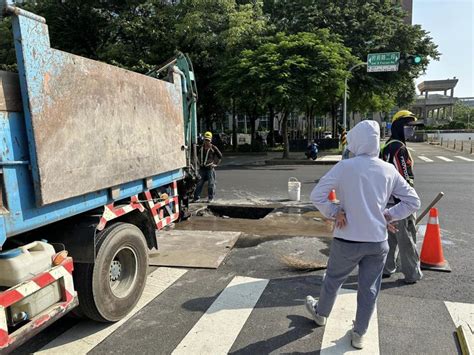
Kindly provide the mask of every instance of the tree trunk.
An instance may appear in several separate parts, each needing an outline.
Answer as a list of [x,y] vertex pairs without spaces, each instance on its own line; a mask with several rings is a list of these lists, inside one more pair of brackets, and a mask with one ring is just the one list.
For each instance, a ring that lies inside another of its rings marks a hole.
[[252,115],[251,117],[250,115],[251,131],[251,145],[253,151],[256,147],[256,116]]
[[337,137],[337,108],[336,104],[333,104],[331,107],[332,128],[332,137],[335,138]]
[[310,128],[311,124],[310,120],[311,110],[310,105],[306,104],[305,110],[305,114],[306,126],[304,130],[303,131],[303,135],[308,141],[310,138]]
[[315,129],[316,125],[315,120],[315,106],[313,103],[310,108],[308,120],[308,137],[307,135],[308,141],[309,141],[313,142],[315,138]]
[[236,112],[235,101],[234,99],[231,100],[232,110],[232,139],[233,151],[236,152],[237,150],[238,145],[237,138],[237,128],[238,128]]
[[268,105],[269,113],[269,133],[267,137],[267,143],[270,147],[274,147],[275,146],[275,142],[274,131],[275,130],[274,123],[274,108],[272,104]]
[[289,112],[285,111],[283,112],[282,125],[283,144],[284,148],[283,155],[282,159],[289,159],[289,147],[288,128],[288,113]]

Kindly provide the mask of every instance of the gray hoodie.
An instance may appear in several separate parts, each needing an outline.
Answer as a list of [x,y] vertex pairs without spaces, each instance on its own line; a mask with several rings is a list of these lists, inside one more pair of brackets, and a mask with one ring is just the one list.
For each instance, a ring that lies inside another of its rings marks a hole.
[[[387,223],[384,214],[391,220],[401,220],[416,212],[420,207],[420,200],[414,189],[403,179],[394,166],[379,159],[380,129],[377,122],[368,120],[360,122],[347,134],[348,148],[356,157],[340,161],[324,176],[320,180],[311,193],[311,201],[326,218],[333,218],[341,208],[346,212],[347,224],[343,229],[335,228],[334,237],[353,241],[368,242],[380,242],[387,239]],[[331,189],[335,189],[340,205],[334,204],[327,199]],[[399,199],[400,203],[386,210],[387,203],[391,195]]]

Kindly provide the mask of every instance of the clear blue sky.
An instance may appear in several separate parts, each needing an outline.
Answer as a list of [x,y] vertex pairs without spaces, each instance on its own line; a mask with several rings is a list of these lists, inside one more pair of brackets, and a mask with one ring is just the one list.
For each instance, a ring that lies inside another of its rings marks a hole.
[[436,80],[456,77],[460,80],[454,90],[455,97],[474,97],[474,0],[413,0],[413,24],[420,24],[422,28],[430,32],[430,35],[438,46],[438,49],[442,54],[439,61],[431,61],[425,75],[417,79],[417,84],[422,81],[427,80]]

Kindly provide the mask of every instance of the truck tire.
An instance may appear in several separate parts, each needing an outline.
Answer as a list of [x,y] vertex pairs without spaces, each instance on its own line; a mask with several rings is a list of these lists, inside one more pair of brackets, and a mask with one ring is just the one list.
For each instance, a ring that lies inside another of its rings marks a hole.
[[97,235],[97,256],[94,264],[78,263],[75,267],[74,276],[79,299],[79,312],[93,320],[101,322],[116,322],[128,314],[134,307],[142,294],[146,282],[148,261],[148,250],[144,236],[139,228],[131,224],[118,222],[105,229]]

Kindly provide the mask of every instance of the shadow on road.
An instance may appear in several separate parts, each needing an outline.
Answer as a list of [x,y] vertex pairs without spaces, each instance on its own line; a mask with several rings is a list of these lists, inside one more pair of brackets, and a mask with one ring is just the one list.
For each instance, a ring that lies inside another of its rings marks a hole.
[[[314,321],[309,318],[296,315],[288,315],[287,317],[290,321],[289,330],[284,333],[249,345],[241,349],[228,353],[233,355],[256,354],[269,354],[312,333],[315,326]],[[309,352],[312,353],[319,353],[317,352]]]

